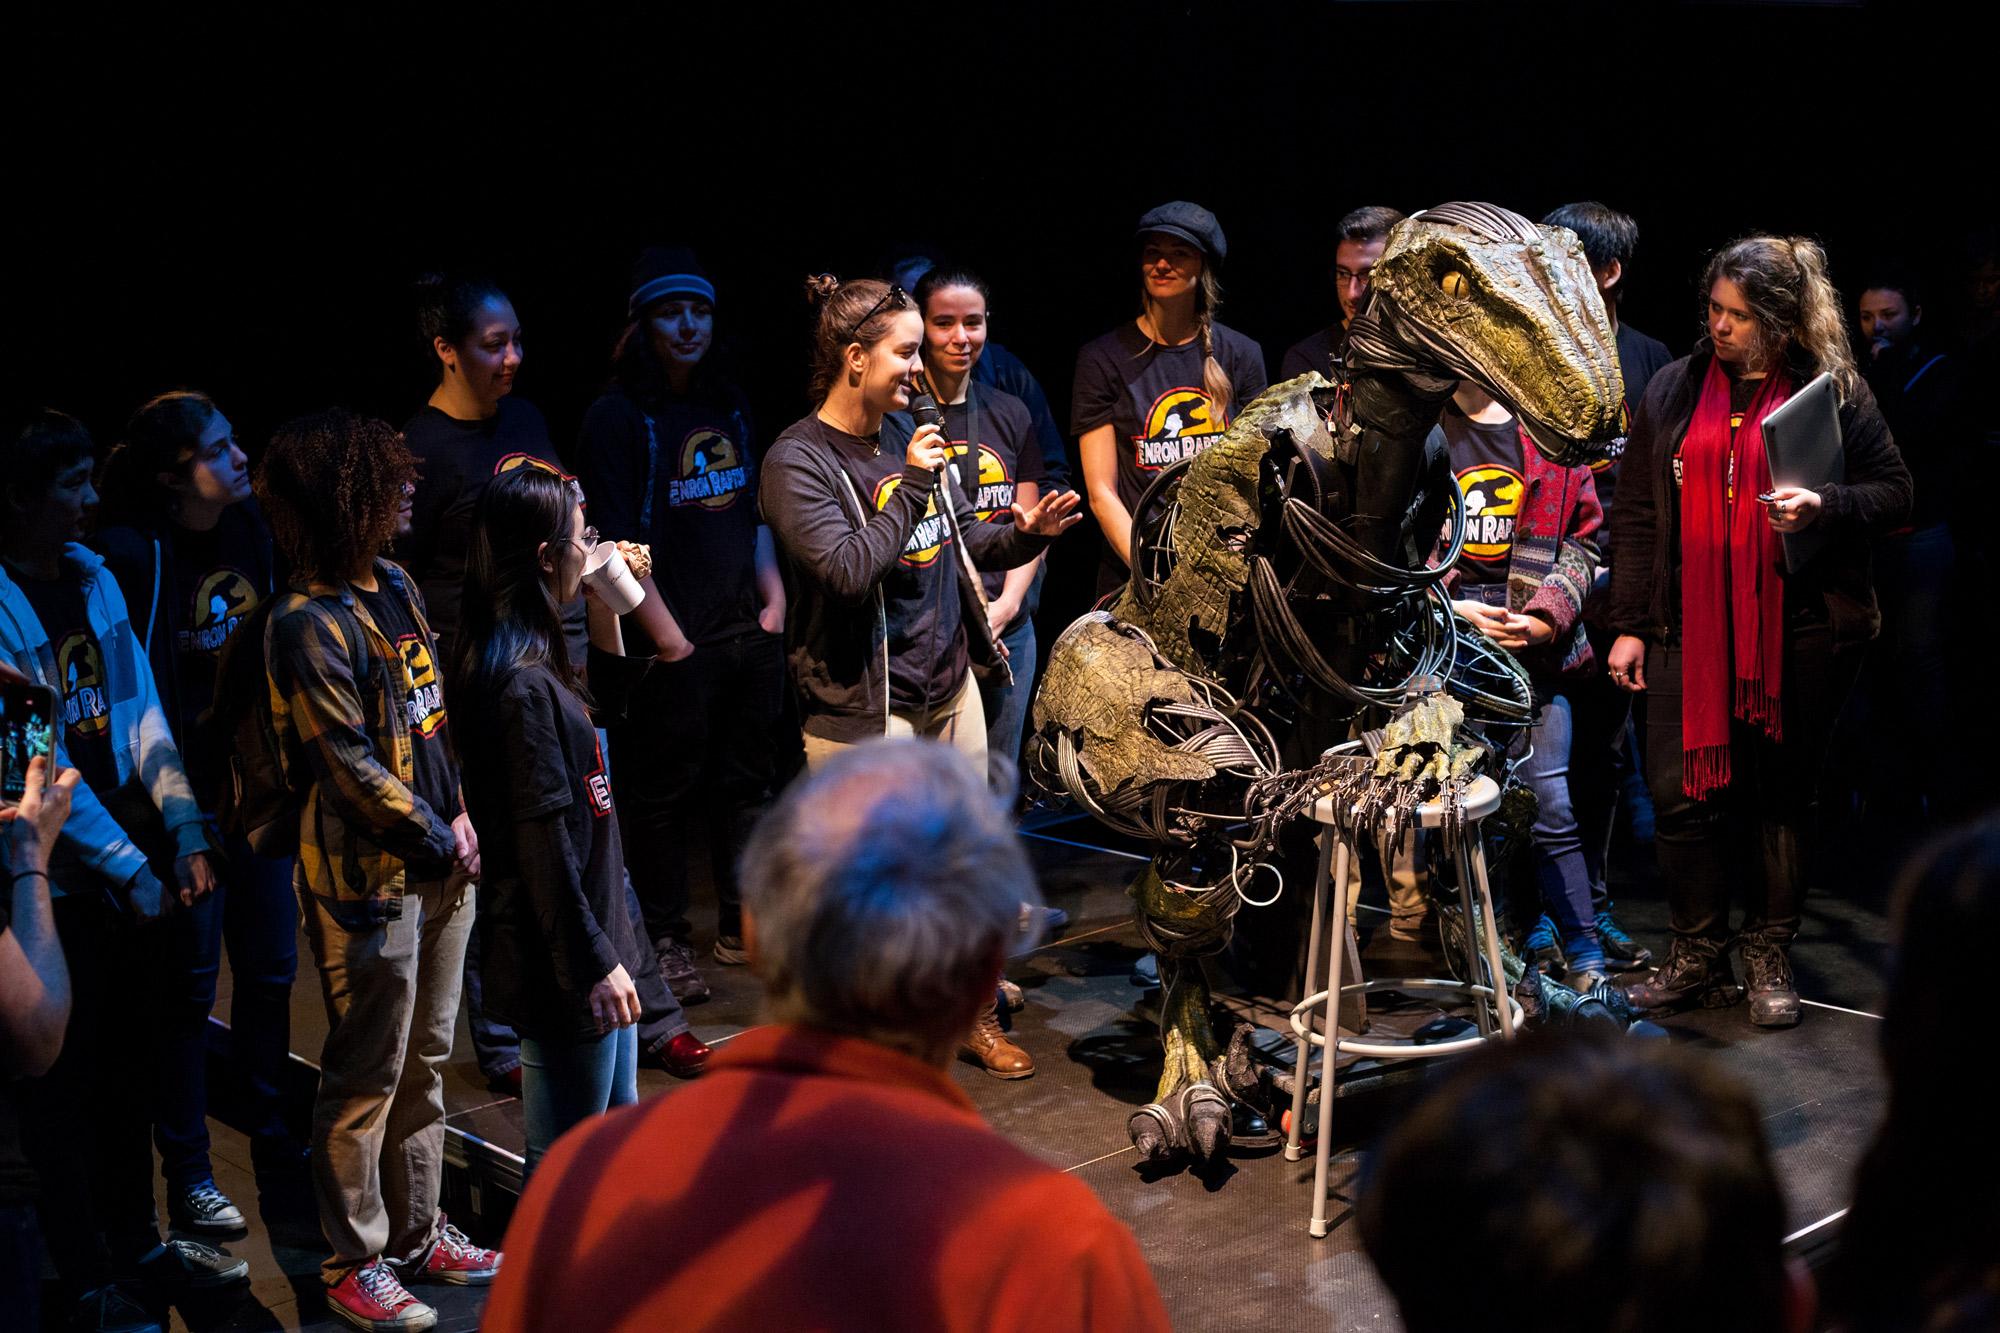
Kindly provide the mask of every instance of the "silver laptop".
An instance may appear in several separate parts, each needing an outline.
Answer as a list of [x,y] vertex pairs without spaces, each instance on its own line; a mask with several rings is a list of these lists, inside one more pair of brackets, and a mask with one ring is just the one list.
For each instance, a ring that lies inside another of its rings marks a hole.
[[[1835,383],[1830,375],[1821,373],[1766,417],[1762,424],[1762,437],[1774,488],[1789,485],[1818,491],[1824,484],[1844,482],[1845,463]],[[1797,573],[1820,550],[1829,536],[1823,520],[1799,532],[1782,535],[1787,572]]]

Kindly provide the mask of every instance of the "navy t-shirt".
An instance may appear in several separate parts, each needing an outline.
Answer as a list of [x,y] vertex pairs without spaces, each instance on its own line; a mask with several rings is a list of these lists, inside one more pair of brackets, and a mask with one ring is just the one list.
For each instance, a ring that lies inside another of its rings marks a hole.
[[[1603,459],[1590,465],[1599,500],[1608,522],[1616,489],[1618,468],[1634,411],[1643,398],[1646,387],[1653,375],[1674,360],[1664,344],[1621,322],[1615,332],[1615,343],[1623,381],[1624,397],[1621,406],[1621,434]],[[1600,530],[1599,539],[1604,550],[1610,550],[1606,534]]]
[[110,691],[103,649],[89,623],[84,584],[68,569],[55,580],[38,580],[15,570],[16,581],[42,625],[53,648],[57,673],[61,732],[68,759],[100,798],[118,788],[116,764],[110,734]]
[[1465,495],[1466,535],[1458,569],[1462,589],[1506,584],[1517,525],[1526,492],[1523,449],[1518,422],[1482,423],[1468,417],[1448,401],[1437,426],[1449,451],[1450,465]]
[[[443,656],[449,661],[457,628],[473,510],[480,491],[492,477],[526,464],[564,476],[542,414],[530,402],[511,396],[501,398],[493,418],[463,421],[427,404],[402,427],[406,442],[418,459],[421,473],[412,502],[412,530],[396,543],[395,557],[416,579]],[[565,640],[574,662],[583,663],[588,629],[581,595],[563,610]]]
[[1215,358],[1231,382],[1233,402],[1228,413],[1221,412],[1204,389],[1204,355],[1199,339],[1172,348],[1154,342],[1129,322],[1085,345],[1078,357],[1072,400],[1071,435],[1078,437],[1108,423],[1114,427],[1118,452],[1117,490],[1128,511],[1135,510],[1142,493],[1164,467],[1195,455],[1216,441],[1232,416],[1268,386],[1261,347],[1247,337],[1219,323],[1213,326],[1211,339]]
[[[644,406],[622,390],[609,391],[594,403],[584,419],[578,461],[593,523],[605,537],[650,544],[654,562],[653,579],[681,631],[696,645],[725,641],[759,630],[760,595],[756,579],[755,550],[759,523],[750,419],[740,394],[727,386],[705,393],[672,396]],[[644,655],[655,648],[636,616],[627,616],[624,630],[630,655]]]
[[451,754],[446,712],[435,646],[424,638],[396,590],[385,581],[373,592],[354,589],[376,626],[396,648],[402,664],[414,763],[412,790],[443,819],[450,821],[460,809],[457,778]]
[[1289,380],[1310,371],[1316,372],[1328,379],[1332,378],[1332,353],[1344,335],[1344,325],[1337,323],[1311,335],[1288,348],[1281,361],[1280,381]]
[[[1029,481],[1046,492],[1049,478],[1029,410],[1022,401],[1002,391],[975,384],[965,402],[945,406],[944,431],[952,449],[958,484],[980,521],[1010,523],[1018,484]],[[983,572],[981,577],[988,599],[998,597],[1004,589],[1005,572]],[[976,451],[976,465],[970,458]]]

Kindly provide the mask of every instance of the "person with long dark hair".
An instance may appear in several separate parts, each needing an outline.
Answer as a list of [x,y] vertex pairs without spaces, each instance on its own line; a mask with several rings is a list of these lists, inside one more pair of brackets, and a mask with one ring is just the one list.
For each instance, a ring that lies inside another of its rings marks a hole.
[[1142,309],[1137,318],[1088,343],[1079,353],[1074,380],[1071,424],[1092,508],[1105,542],[1098,583],[1099,593],[1111,591],[1128,577],[1134,511],[1149,483],[1167,467],[1194,456],[1217,440],[1237,412],[1268,385],[1263,354],[1257,343],[1215,319],[1222,293],[1218,270],[1228,250],[1216,216],[1196,204],[1178,200],[1152,209],[1139,220],[1136,252]]
[[[563,647],[560,608],[578,595],[584,563],[599,538],[585,523],[580,491],[572,482],[524,468],[485,487],[474,509],[458,652],[451,675],[460,716],[467,808],[482,836],[482,936],[491,1005],[520,1033],[529,1173],[560,1133],[591,1115],[636,1101],[638,996],[634,977],[646,969],[646,951],[625,910],[623,857],[606,766],[583,677]],[[593,637],[607,652],[619,649],[616,617],[600,608],[592,610]]]
[[[157,396],[137,409],[103,467],[100,549],[123,590],[201,809],[213,825],[229,780],[228,756],[203,743],[199,720],[215,699],[218,666],[225,643],[275,588],[272,538],[252,497],[248,462],[230,421],[206,394],[182,389]],[[245,1070],[254,1162],[261,1168],[302,1170],[303,1147],[287,1127],[280,1091],[289,1059],[290,995],[297,968],[297,923],[290,858],[258,857],[240,837],[224,846],[217,891],[167,923],[164,941],[175,986],[163,1013],[160,1073],[154,1084],[154,1137],[174,1225],[197,1232],[230,1233],[245,1226],[243,1215],[213,1181],[207,1124],[207,1032],[226,937],[232,978],[230,1037],[238,1067]]]
[[[971,496],[979,522],[1011,523],[1014,503],[1033,508],[1050,479],[1034,431],[1032,416],[1023,400],[979,382],[975,373],[985,351],[990,315],[990,294],[984,281],[967,269],[933,267],[917,282],[913,297],[925,321],[924,368],[944,413],[944,430],[959,485]],[[1025,565],[981,575],[989,632],[1006,648],[1009,676],[982,681],[988,736],[989,774],[997,790],[1011,799],[1018,790],[1018,758],[1038,659],[1031,594],[1044,562],[1039,555]]]
[[[917,425],[906,414],[924,340],[923,317],[902,289],[866,279],[843,283],[829,274],[808,281],[808,295],[819,305],[811,386],[817,409],[782,432],[767,456],[760,504],[785,560],[788,662],[801,699],[806,761],[816,767],[843,749],[883,735],[912,735],[946,741],[986,764],[986,726],[971,664],[1005,668],[973,583],[973,568],[1003,570],[1030,562],[1077,519],[1075,492],[1047,493],[1030,509],[1015,501],[1009,524],[981,522],[947,467],[946,438],[936,423]],[[1004,1036],[992,1011],[986,1010],[967,1045],[988,1071],[1004,1078],[1032,1074],[1032,1060]]]
[[[1716,253],[1704,277],[1707,335],[1697,351],[1654,375],[1632,424],[1612,521],[1611,679],[1627,690],[1648,693],[1645,767],[1655,806],[1656,843],[1671,905],[1672,949],[1654,976],[1628,992],[1643,1009],[1728,1005],[1740,997],[1728,956],[1731,906],[1739,906],[1752,1023],[1771,1027],[1797,1024],[1801,1010],[1787,951],[1799,928],[1819,782],[1830,732],[1858,667],[1858,648],[1877,634],[1881,620],[1870,578],[1869,539],[1900,523],[1911,503],[1910,477],[1853,358],[1823,250],[1805,238],[1751,235]],[[1831,376],[1838,392],[1845,480],[1812,488],[1773,485],[1763,443],[1762,421],[1791,394],[1822,372]],[[1797,571],[1788,571],[1781,538],[1812,528],[1825,533],[1824,545]]]
[[628,322],[614,353],[613,385],[590,407],[583,424],[577,461],[595,526],[609,538],[647,543],[654,556],[653,591],[623,623],[634,657],[652,657],[609,741],[618,779],[614,786],[631,872],[663,974],[683,1002],[699,1002],[710,992],[695,963],[689,889],[689,862],[705,847],[717,899],[716,962],[744,962],[736,869],[751,828],[776,787],[784,682],[784,593],[770,533],[758,519],[752,425],[744,395],[713,367],[717,291],[695,255],[683,247],[653,247],[636,264],[627,305]]

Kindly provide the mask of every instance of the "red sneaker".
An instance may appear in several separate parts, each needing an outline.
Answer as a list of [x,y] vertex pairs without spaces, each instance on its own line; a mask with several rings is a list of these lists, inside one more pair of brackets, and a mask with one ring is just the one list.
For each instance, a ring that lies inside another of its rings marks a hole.
[[438,1320],[437,1312],[411,1295],[402,1285],[389,1265],[378,1259],[349,1271],[338,1283],[326,1289],[325,1300],[330,1312],[358,1328],[376,1333],[402,1333],[433,1328]]
[[405,1269],[413,1279],[464,1285],[489,1285],[497,1275],[502,1259],[502,1252],[477,1246],[440,1214],[440,1228],[438,1240],[421,1262],[409,1265]]

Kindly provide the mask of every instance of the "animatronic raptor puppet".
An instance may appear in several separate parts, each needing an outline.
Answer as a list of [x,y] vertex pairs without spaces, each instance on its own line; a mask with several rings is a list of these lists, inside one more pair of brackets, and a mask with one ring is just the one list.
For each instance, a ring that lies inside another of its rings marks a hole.
[[[1274,903],[1284,884],[1273,859],[1280,828],[1331,791],[1399,832],[1417,800],[1451,792],[1474,775],[1485,749],[1455,743],[1458,723],[1525,726],[1533,701],[1520,666],[1482,637],[1459,629],[1441,586],[1464,541],[1463,499],[1445,456],[1426,452],[1426,439],[1457,379],[1472,379],[1509,405],[1540,452],[1564,466],[1598,459],[1619,433],[1622,387],[1610,324],[1576,236],[1486,204],[1450,203],[1398,223],[1373,271],[1369,303],[1351,326],[1344,360],[1271,388],[1244,409],[1214,446],[1156,478],[1134,512],[1130,584],[1108,609],[1080,617],[1056,641],[1034,705],[1030,770],[1043,787],[1072,797],[1106,825],[1151,841],[1159,851],[1133,891],[1141,935],[1160,957],[1165,1067],[1154,1103],[1133,1114],[1127,1129],[1145,1157],[1216,1156],[1230,1143],[1232,1097],[1254,1105],[1256,1084],[1240,1028],[1226,1053],[1213,1035],[1202,958],[1226,946],[1240,905]],[[1395,729],[1377,765],[1318,757],[1365,708],[1398,709],[1429,682],[1440,682]],[[1427,561],[1445,531],[1445,558]]]

